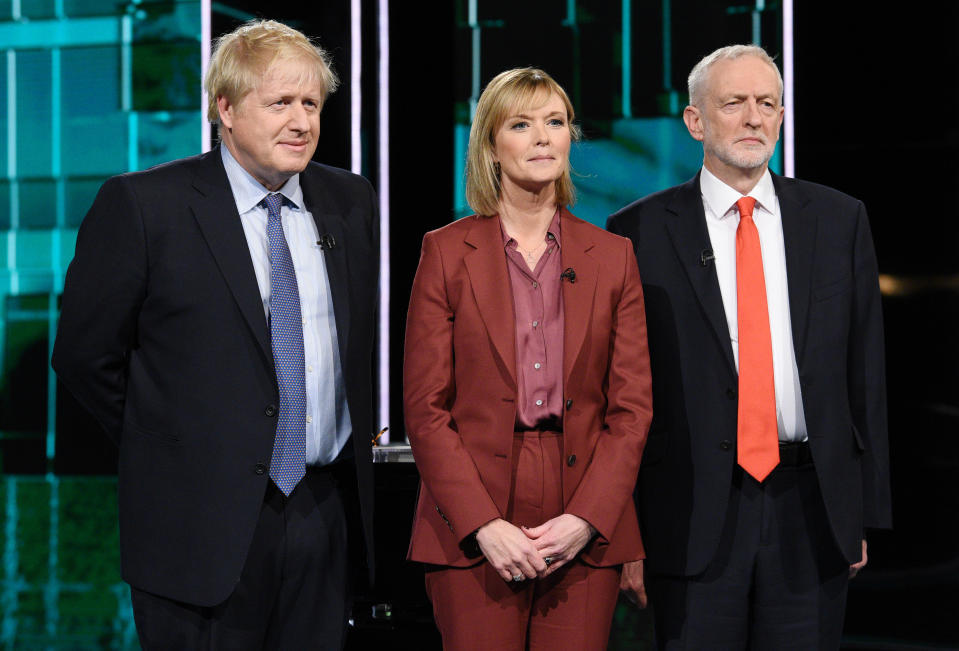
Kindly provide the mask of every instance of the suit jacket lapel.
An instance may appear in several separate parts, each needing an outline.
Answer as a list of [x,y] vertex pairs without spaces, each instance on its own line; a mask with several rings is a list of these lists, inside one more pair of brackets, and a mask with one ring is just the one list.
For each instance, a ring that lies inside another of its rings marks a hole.
[[731,373],[736,373],[729,331],[714,262],[703,262],[703,252],[713,250],[708,233],[699,182],[699,173],[695,178],[679,187],[666,208],[672,215],[666,223],[675,251],[700,303],[706,318],[726,359]]
[[780,206],[785,250],[791,322],[794,348],[796,353],[797,364],[801,364],[802,355],[804,351],[808,316],[818,216],[814,214],[807,214],[806,207],[810,199],[789,179],[772,174],[772,178]]
[[508,373],[514,389],[516,385],[515,320],[512,299],[512,294],[504,252],[499,218],[469,217],[475,221],[463,240],[474,249],[464,256],[464,262],[469,276],[474,298],[487,331],[496,351]]
[[581,353],[590,322],[598,277],[598,262],[592,256],[594,242],[588,229],[564,208],[561,212],[560,240],[561,244],[561,266],[564,271],[571,268],[575,273],[575,283],[565,279],[561,282],[563,297],[564,323],[564,365],[563,369],[564,391],[568,393],[575,363]]
[[326,194],[324,189],[308,169],[299,176],[306,206],[313,216],[319,237],[330,235],[335,242],[333,246],[324,249],[324,259],[332,297],[337,338],[341,361],[347,359],[348,341],[350,329],[350,304],[348,252],[350,247],[349,234],[344,215],[330,209],[336,205]]
[[219,148],[215,148],[200,159],[193,186],[197,193],[191,205],[197,223],[225,279],[271,370],[273,366],[270,337],[255,272],[243,228],[223,165]]

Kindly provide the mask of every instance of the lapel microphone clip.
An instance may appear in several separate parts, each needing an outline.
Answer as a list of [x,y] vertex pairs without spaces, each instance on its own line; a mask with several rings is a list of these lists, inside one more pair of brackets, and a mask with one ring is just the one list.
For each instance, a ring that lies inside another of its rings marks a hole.
[[317,243],[321,248],[323,250],[331,250],[335,248],[336,244],[334,237],[330,234],[321,235],[318,241],[317,239]]
[[576,277],[576,273],[572,267],[567,267],[560,276],[561,280],[564,279],[568,280],[571,284],[575,283]]

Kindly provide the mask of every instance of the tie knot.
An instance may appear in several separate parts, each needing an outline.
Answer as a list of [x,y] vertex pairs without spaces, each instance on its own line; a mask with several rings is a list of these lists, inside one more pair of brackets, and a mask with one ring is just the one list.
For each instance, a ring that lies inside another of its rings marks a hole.
[[752,217],[754,207],[756,203],[756,199],[752,197],[747,196],[739,199],[736,203],[741,217]]
[[280,210],[282,206],[284,198],[282,194],[278,193],[270,193],[264,197],[262,202],[268,210],[270,217],[278,218],[280,215]]

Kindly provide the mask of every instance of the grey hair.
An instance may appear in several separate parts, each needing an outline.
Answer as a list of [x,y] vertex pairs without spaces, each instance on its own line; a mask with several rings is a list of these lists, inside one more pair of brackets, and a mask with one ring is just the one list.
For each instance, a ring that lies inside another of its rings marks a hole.
[[772,57],[760,46],[739,44],[720,48],[707,55],[694,66],[688,78],[689,103],[698,108],[702,108],[701,104],[708,80],[709,70],[714,63],[721,60],[734,60],[746,56],[754,56],[767,63],[776,72],[779,88],[779,98],[781,104],[783,92],[783,80],[779,69]]

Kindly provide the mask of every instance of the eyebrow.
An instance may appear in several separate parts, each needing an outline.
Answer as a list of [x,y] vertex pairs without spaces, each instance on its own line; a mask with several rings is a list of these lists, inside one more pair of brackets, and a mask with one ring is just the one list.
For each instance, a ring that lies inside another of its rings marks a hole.
[[[532,119],[532,116],[525,113],[519,113],[510,116],[506,119]],[[565,111],[556,110],[546,115],[546,117],[551,117],[559,115],[565,117]]]
[[[721,103],[731,100],[745,100],[753,95],[746,93],[730,93],[726,95],[720,95],[717,100]],[[758,100],[770,99],[776,102],[779,101],[775,93],[763,93],[754,97]]]

